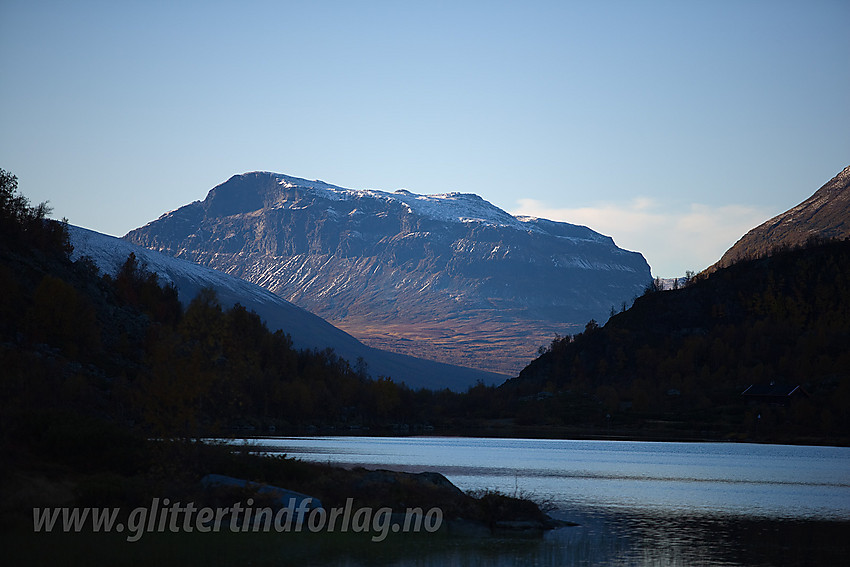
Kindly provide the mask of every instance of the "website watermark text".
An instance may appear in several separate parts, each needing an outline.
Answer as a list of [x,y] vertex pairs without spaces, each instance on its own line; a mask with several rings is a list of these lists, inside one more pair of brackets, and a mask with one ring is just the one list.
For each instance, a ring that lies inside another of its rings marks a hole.
[[331,508],[312,507],[312,498],[290,498],[287,506],[276,510],[270,507],[255,507],[253,498],[224,507],[198,507],[193,503],[172,502],[167,498],[153,498],[150,506],[133,508],[122,522],[121,508],[70,507],[54,508],[33,508],[33,527],[35,532],[53,532],[78,533],[90,528],[92,532],[113,533],[127,533],[126,542],[138,542],[145,533],[202,533],[226,531],[237,532],[266,532],[289,533],[309,532],[372,533],[371,541],[382,542],[391,533],[433,533],[440,529],[443,519],[442,509],[434,507],[426,511],[418,507],[408,508],[402,513],[394,513],[391,508],[354,507],[353,498],[348,498],[344,507]]

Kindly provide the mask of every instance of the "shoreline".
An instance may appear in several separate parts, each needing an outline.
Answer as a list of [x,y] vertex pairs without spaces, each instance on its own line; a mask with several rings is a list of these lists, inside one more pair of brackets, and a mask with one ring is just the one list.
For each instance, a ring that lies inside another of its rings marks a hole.
[[427,431],[417,430],[404,432],[383,427],[353,429],[329,427],[318,427],[314,428],[295,428],[258,434],[255,430],[234,429],[227,432],[233,437],[211,436],[203,438],[232,439],[256,439],[290,437],[308,438],[315,437],[349,437],[414,438],[418,437],[512,439],[580,441],[613,441],[663,443],[722,443],[768,445],[826,447],[850,447],[850,439],[829,439],[801,437],[793,440],[772,438],[761,439],[687,435],[641,435],[632,433],[608,434],[586,432],[582,433],[558,428],[547,429],[535,428],[526,429],[513,427],[507,428],[436,428]]

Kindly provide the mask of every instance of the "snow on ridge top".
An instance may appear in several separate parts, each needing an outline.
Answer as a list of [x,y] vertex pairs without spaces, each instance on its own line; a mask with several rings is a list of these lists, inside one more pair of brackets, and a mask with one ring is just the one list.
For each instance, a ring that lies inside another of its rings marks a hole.
[[477,194],[457,192],[424,195],[414,193],[406,189],[399,189],[391,193],[374,189],[349,189],[333,185],[320,180],[312,181],[283,174],[264,172],[255,172],[271,176],[276,179],[279,186],[288,189],[301,189],[325,199],[336,201],[351,201],[368,198],[405,204],[409,212],[440,221],[458,223],[480,223],[493,226],[512,228],[523,232],[543,234],[576,241],[589,241],[612,244],[612,239],[583,226],[531,216],[514,216],[489,202]]
[[263,175],[268,175],[275,178],[280,186],[287,188],[298,188],[318,190],[343,191],[348,191],[347,189],[330,184],[321,180],[309,180],[288,175],[269,172],[254,172]]
[[527,227],[518,222],[516,218],[477,195],[455,192],[439,194],[423,195],[415,194],[408,191],[391,193],[375,192],[383,193],[382,197],[403,202],[416,213],[433,219],[454,222],[473,222],[477,221],[497,226],[505,226],[527,231]]
[[273,174],[278,180],[278,184],[285,188],[298,188],[305,189],[327,199],[337,201],[346,201],[367,198],[404,203],[411,212],[433,219],[450,222],[478,222],[498,226],[509,227],[524,231],[543,232],[540,228],[526,225],[508,213],[475,194],[456,192],[424,195],[413,193],[405,189],[399,189],[392,193],[374,189],[348,189],[332,185],[319,180],[311,181],[280,174]]

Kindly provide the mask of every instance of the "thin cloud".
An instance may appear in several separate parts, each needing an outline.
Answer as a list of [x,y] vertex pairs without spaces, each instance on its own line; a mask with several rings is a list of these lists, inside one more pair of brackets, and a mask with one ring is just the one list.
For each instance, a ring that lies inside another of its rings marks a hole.
[[761,208],[742,205],[712,206],[696,203],[680,209],[671,209],[650,198],[639,197],[624,203],[601,203],[593,207],[565,208],[551,207],[540,201],[532,199],[520,199],[511,214],[533,216],[583,225],[603,234],[611,236],[620,247],[641,252],[652,267],[653,274],[668,277],[683,275],[686,270],[701,270],[717,261],[726,250],[748,231],[772,216],[771,212]]

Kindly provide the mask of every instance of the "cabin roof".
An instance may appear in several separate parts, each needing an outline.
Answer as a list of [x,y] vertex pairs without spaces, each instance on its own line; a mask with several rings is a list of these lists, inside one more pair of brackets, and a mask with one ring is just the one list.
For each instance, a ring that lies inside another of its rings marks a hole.
[[783,398],[791,396],[795,394],[802,394],[807,395],[803,389],[798,385],[779,384],[772,382],[769,384],[755,384],[748,387],[741,395],[746,396],[773,397]]

